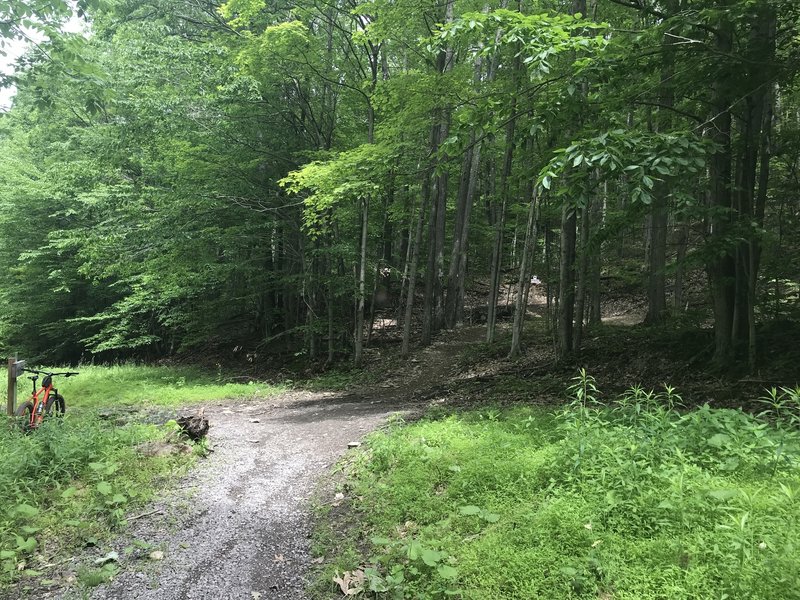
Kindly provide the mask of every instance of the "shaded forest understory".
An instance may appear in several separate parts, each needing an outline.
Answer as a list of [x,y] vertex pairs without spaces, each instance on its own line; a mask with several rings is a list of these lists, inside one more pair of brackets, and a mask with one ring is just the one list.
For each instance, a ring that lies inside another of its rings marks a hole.
[[[793,0],[536,0],[510,2],[305,0],[289,5],[243,0],[80,2],[86,34],[67,33],[61,28],[73,9],[58,0],[39,3],[14,0],[0,8],[0,36],[19,41],[35,29],[46,35],[2,79],[18,88],[12,109],[0,116],[0,263],[6,275],[0,290],[0,352],[52,363],[176,360],[243,365],[257,372],[279,368],[322,370],[348,362],[362,367],[374,349],[390,345],[402,355],[463,323],[486,323],[487,350],[537,381],[545,367],[566,372],[584,364],[615,391],[636,384],[678,383],[703,372],[733,377],[721,397],[752,396],[751,389],[794,384],[800,316],[800,99],[798,88],[800,8]],[[599,326],[602,316],[607,325],[645,323],[631,330]]]

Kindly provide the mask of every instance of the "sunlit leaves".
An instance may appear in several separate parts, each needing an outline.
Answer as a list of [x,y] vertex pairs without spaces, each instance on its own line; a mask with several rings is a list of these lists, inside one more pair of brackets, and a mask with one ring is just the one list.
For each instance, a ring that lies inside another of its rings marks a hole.
[[437,34],[435,40],[439,45],[456,41],[462,41],[470,46],[475,53],[490,56],[511,47],[528,69],[532,77],[548,75],[553,68],[553,61],[557,57],[570,52],[570,61],[591,56],[602,50],[607,42],[602,33],[608,29],[607,25],[584,20],[579,15],[575,16],[543,13],[527,15],[511,10],[502,9],[489,13],[466,13],[452,23],[442,28]]
[[620,129],[614,129],[593,137],[577,140],[567,147],[557,150],[549,163],[541,170],[538,180],[542,187],[573,198],[584,196],[589,188],[605,180],[613,180],[629,189],[633,203],[650,204],[656,183],[669,177],[676,186],[680,177],[695,176],[704,169],[710,144],[690,133],[658,134],[633,132]]

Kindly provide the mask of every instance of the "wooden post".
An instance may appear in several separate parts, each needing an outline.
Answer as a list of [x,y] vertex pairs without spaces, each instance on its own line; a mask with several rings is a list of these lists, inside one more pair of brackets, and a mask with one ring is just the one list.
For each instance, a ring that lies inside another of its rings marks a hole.
[[13,416],[15,411],[16,391],[16,357],[12,357],[8,359],[8,373],[7,412],[8,416]]

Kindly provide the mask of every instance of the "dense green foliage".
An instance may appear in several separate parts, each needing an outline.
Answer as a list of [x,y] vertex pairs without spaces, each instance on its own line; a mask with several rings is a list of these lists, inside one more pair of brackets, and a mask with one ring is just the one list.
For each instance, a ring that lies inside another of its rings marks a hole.
[[98,544],[135,509],[151,499],[158,486],[187,463],[186,457],[146,458],[136,452],[136,445],[151,440],[163,439],[169,430],[158,426],[133,424],[119,427],[86,415],[75,417],[68,414],[65,418],[48,420],[32,435],[25,435],[18,429],[0,428],[0,566],[0,584],[20,575],[41,575],[46,581],[48,573],[37,570],[55,558],[80,547]]
[[[762,399],[763,414],[756,418],[740,411],[702,407],[681,413],[673,407],[681,399],[672,388],[655,394],[636,388],[605,406],[596,404],[597,392],[590,377],[577,379],[571,405],[554,415],[539,409],[484,410],[425,420],[370,437],[367,450],[351,464],[345,491],[359,518],[350,531],[352,547],[344,551],[338,538],[319,551],[342,553],[334,566],[340,579],[361,569],[349,587],[363,587],[362,597],[394,598],[443,597],[457,590],[463,598],[687,598],[796,599],[800,576],[797,548],[800,543],[800,438],[797,427],[800,411],[800,389],[777,390]],[[330,571],[322,587],[330,586]],[[371,549],[362,557],[357,549]]]
[[[91,21],[92,36],[57,35],[71,8],[58,0],[15,0],[0,10],[0,41],[22,37],[25,23],[50,35],[19,62],[14,78],[19,90],[12,110],[0,118],[0,265],[6,274],[0,294],[0,349],[51,362],[161,356],[195,348],[227,356],[236,349],[259,355],[360,356],[379,311],[392,326],[406,325],[404,349],[413,336],[428,344],[433,332],[465,320],[465,287],[489,279],[487,339],[492,340],[501,283],[525,299],[534,273],[545,287],[560,356],[581,348],[582,325],[601,318],[601,275],[627,268],[647,292],[650,324],[696,308],[695,327],[714,321],[714,358],[721,367],[741,358],[758,368],[760,329],[767,320],[798,318],[797,174],[800,157],[797,85],[799,7],[791,0],[528,0],[512,6],[493,1],[322,2],[303,0],[289,7],[255,0],[179,4],[168,0],[77,3]],[[525,314],[520,301],[511,353],[517,353]]]

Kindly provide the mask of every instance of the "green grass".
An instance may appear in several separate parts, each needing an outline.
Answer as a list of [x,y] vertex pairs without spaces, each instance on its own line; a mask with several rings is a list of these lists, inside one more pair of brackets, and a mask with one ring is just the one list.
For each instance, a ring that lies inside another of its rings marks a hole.
[[62,419],[49,419],[35,432],[26,434],[4,423],[0,428],[0,585],[21,577],[47,577],[47,570],[39,571],[40,566],[81,547],[101,544],[115,528],[125,522],[125,515],[149,501],[161,483],[180,474],[192,461],[185,455],[149,459],[137,453],[136,446],[145,441],[165,438],[171,427],[131,423],[119,428],[88,415],[76,416],[68,414]]
[[800,597],[800,392],[789,389],[773,398],[771,412],[760,419],[738,411],[701,407],[685,413],[673,410],[674,390],[655,395],[636,390],[604,407],[593,402],[598,394],[590,377],[581,379],[572,389],[573,403],[558,415],[537,408],[487,409],[417,423],[376,434],[350,466],[351,477],[344,488],[359,522],[340,532],[330,520],[318,531],[317,552],[340,558],[330,561],[316,588],[317,597],[336,597],[330,578],[360,569],[364,575],[362,598],[457,598],[489,600],[542,598],[629,599],[796,599]]
[[[74,368],[39,368],[54,371],[68,370],[81,372],[79,376],[69,378],[59,377],[53,378],[60,394],[65,397],[68,408],[111,408],[117,405],[156,406],[173,406],[229,398],[239,398],[246,399],[269,396],[285,391],[285,386],[262,382],[234,383],[225,380],[225,375],[195,367],[147,366],[126,364],[117,366],[101,366],[85,365]],[[30,381],[23,377],[18,380],[18,403],[30,393]],[[5,403],[5,386],[2,386],[2,402]],[[0,378],[5,382],[6,372],[3,368]]]

